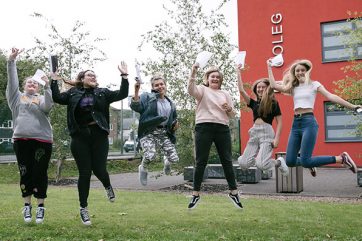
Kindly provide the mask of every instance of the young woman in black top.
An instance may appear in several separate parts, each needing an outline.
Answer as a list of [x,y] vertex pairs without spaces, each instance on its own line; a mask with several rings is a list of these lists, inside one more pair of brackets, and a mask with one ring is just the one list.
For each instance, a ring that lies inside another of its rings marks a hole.
[[[273,148],[277,147],[279,143],[279,140],[282,127],[282,120],[280,108],[278,103],[274,96],[273,90],[270,86],[270,82],[266,77],[255,81],[252,87],[253,92],[256,96],[256,100],[252,99],[246,92],[243,87],[243,84],[241,76],[242,69],[238,68],[237,72],[238,80],[238,86],[240,94],[246,103],[248,107],[252,109],[254,125],[249,131],[249,140],[242,156],[237,159],[242,169],[246,169],[252,166],[256,166],[263,171],[272,168],[274,165],[279,167],[282,175],[288,176],[288,168],[283,157],[280,157],[276,160],[272,159]],[[276,134],[275,134],[272,126],[272,122],[275,117],[277,123]]]
[[52,75],[52,81],[51,85],[53,101],[59,104],[67,105],[67,120],[68,128],[71,138],[71,151],[77,165],[79,173],[78,184],[78,188],[80,207],[80,214],[81,220],[84,225],[91,225],[90,217],[88,213],[87,202],[90,186],[90,181],[92,172],[102,183],[105,189],[109,201],[113,202],[116,198],[112,188],[106,167],[109,145],[108,137],[109,131],[109,108],[111,103],[117,101],[121,100],[127,97],[129,88],[127,68],[127,64],[123,62],[118,67],[122,77],[122,82],[119,90],[112,91],[108,89],[98,87],[97,79],[95,73],[91,70],[82,71],[79,73],[76,81],[72,83],[74,87],[65,92],[60,93],[56,79],[63,79],[56,75]]

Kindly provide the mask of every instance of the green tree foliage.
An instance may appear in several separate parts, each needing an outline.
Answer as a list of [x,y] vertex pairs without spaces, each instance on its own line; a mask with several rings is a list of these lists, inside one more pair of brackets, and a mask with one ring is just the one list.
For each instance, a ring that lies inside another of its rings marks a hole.
[[[346,74],[345,78],[334,82],[337,86],[336,92],[344,98],[355,104],[362,104],[362,61],[356,59],[356,52],[347,63],[341,70]],[[358,46],[362,46],[362,12],[354,12],[348,11],[349,17],[347,21],[353,23],[357,28],[345,31],[347,32],[343,35],[349,36],[347,38],[343,38],[345,44],[348,48],[357,49]],[[362,119],[359,117],[360,124],[358,125],[357,132],[358,135],[362,136]]]
[[[35,58],[39,60],[44,68],[49,68],[48,57],[49,54],[54,54],[58,56],[59,66],[59,74],[66,79],[71,79],[75,78],[78,72],[84,68],[88,69],[93,68],[94,64],[100,61],[104,61],[106,58],[106,54],[97,47],[96,44],[106,40],[102,38],[92,38],[89,31],[83,29],[85,23],[78,21],[75,22],[70,34],[66,36],[60,33],[57,26],[53,24],[45,17],[41,14],[35,12],[33,16],[45,22],[47,33],[47,38],[44,40],[35,37],[35,47],[26,52],[28,58]],[[70,142],[66,124],[66,106],[55,104],[54,108],[50,116],[53,129],[54,141],[53,158],[58,160],[57,164],[58,166],[57,181],[60,177],[62,164],[65,159],[70,156]],[[59,81],[60,88],[64,90],[68,87]]]
[[[177,147],[181,161],[181,165],[188,165],[194,162],[191,156],[193,152],[193,141],[192,132],[195,118],[194,111],[196,105],[195,99],[187,93],[187,84],[192,64],[194,64],[197,54],[203,51],[208,51],[214,54],[208,65],[218,66],[224,74],[223,88],[229,91],[234,98],[235,107],[238,108],[239,96],[237,93],[236,75],[232,58],[230,58],[230,53],[236,49],[235,45],[231,44],[229,35],[223,32],[227,26],[224,15],[220,13],[220,10],[227,1],[220,1],[220,6],[208,14],[204,13],[200,0],[169,0],[170,7],[163,6],[170,19],[155,26],[153,30],[148,32],[142,36],[142,41],[139,47],[140,50],[151,47],[157,52],[158,60],[149,59],[143,63],[146,69],[145,74],[148,75],[158,72],[164,76],[167,82],[168,95],[173,99],[178,108],[179,121],[181,126],[177,133],[178,142]],[[201,83],[204,71],[200,70],[196,79]]]

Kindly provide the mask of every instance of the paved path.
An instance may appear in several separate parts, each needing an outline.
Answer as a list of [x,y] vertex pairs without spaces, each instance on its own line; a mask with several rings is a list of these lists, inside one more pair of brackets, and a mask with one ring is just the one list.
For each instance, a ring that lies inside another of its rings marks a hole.
[[[239,189],[245,194],[256,194],[279,195],[305,196],[324,197],[362,198],[362,187],[357,186],[357,176],[346,169],[332,168],[318,168],[318,173],[317,177],[312,177],[307,169],[304,169],[304,173],[303,178],[304,188],[303,192],[294,194],[295,193],[276,193],[275,176],[268,180],[262,180],[256,184],[239,184]],[[132,190],[158,190],[176,185],[185,184],[191,184],[183,180],[183,175],[161,176],[157,172],[149,173],[148,184],[147,186],[142,186],[139,182],[138,177],[138,173],[130,173],[111,175],[111,181],[114,188]],[[207,179],[203,182],[206,184],[226,184],[225,179]],[[92,179],[92,187],[102,187],[101,183],[94,177]]]

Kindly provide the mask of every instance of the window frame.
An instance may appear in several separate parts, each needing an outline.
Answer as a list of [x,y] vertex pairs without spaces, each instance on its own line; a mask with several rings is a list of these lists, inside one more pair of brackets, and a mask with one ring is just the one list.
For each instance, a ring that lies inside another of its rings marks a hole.
[[[351,110],[347,110],[343,107],[339,108],[341,110],[339,111],[329,112],[329,115],[328,112],[328,106],[332,105],[336,106],[338,104],[335,104],[329,101],[324,101],[323,106],[324,104],[324,120],[325,138],[325,142],[329,143],[334,142],[346,143],[353,142],[362,142],[362,136],[360,137],[348,137],[334,138],[328,137],[328,131],[330,130],[334,130],[351,129],[352,132],[355,128],[356,130],[357,125],[336,125],[332,126],[328,125],[327,121],[327,117],[332,116],[347,116],[353,115],[347,112],[351,112]],[[362,113],[358,115],[362,116]]]
[[[330,51],[337,50],[347,51],[347,47],[345,44],[326,47],[324,46],[325,42],[325,37],[329,37],[338,36],[339,33],[343,33],[345,34],[349,32],[345,30],[336,31],[338,32],[326,33],[324,31],[327,25],[328,26],[343,23],[348,23],[347,20],[338,20],[340,21],[326,22],[321,23],[321,45],[322,59],[322,63],[340,62],[347,61],[348,61],[353,57],[357,60],[362,58],[362,51],[360,55],[358,55],[358,48],[362,48],[362,44],[356,46],[352,49],[353,53],[352,56],[350,55],[346,56],[348,57],[338,58],[330,58],[326,59],[326,51]],[[352,24],[352,31],[357,29],[357,24],[353,22],[348,22]]]

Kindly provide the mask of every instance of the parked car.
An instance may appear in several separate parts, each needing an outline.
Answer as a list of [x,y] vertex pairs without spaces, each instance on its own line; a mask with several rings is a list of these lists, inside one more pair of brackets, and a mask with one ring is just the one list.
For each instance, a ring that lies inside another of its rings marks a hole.
[[123,147],[126,153],[127,152],[134,151],[135,142],[132,140],[128,140],[124,143]]

